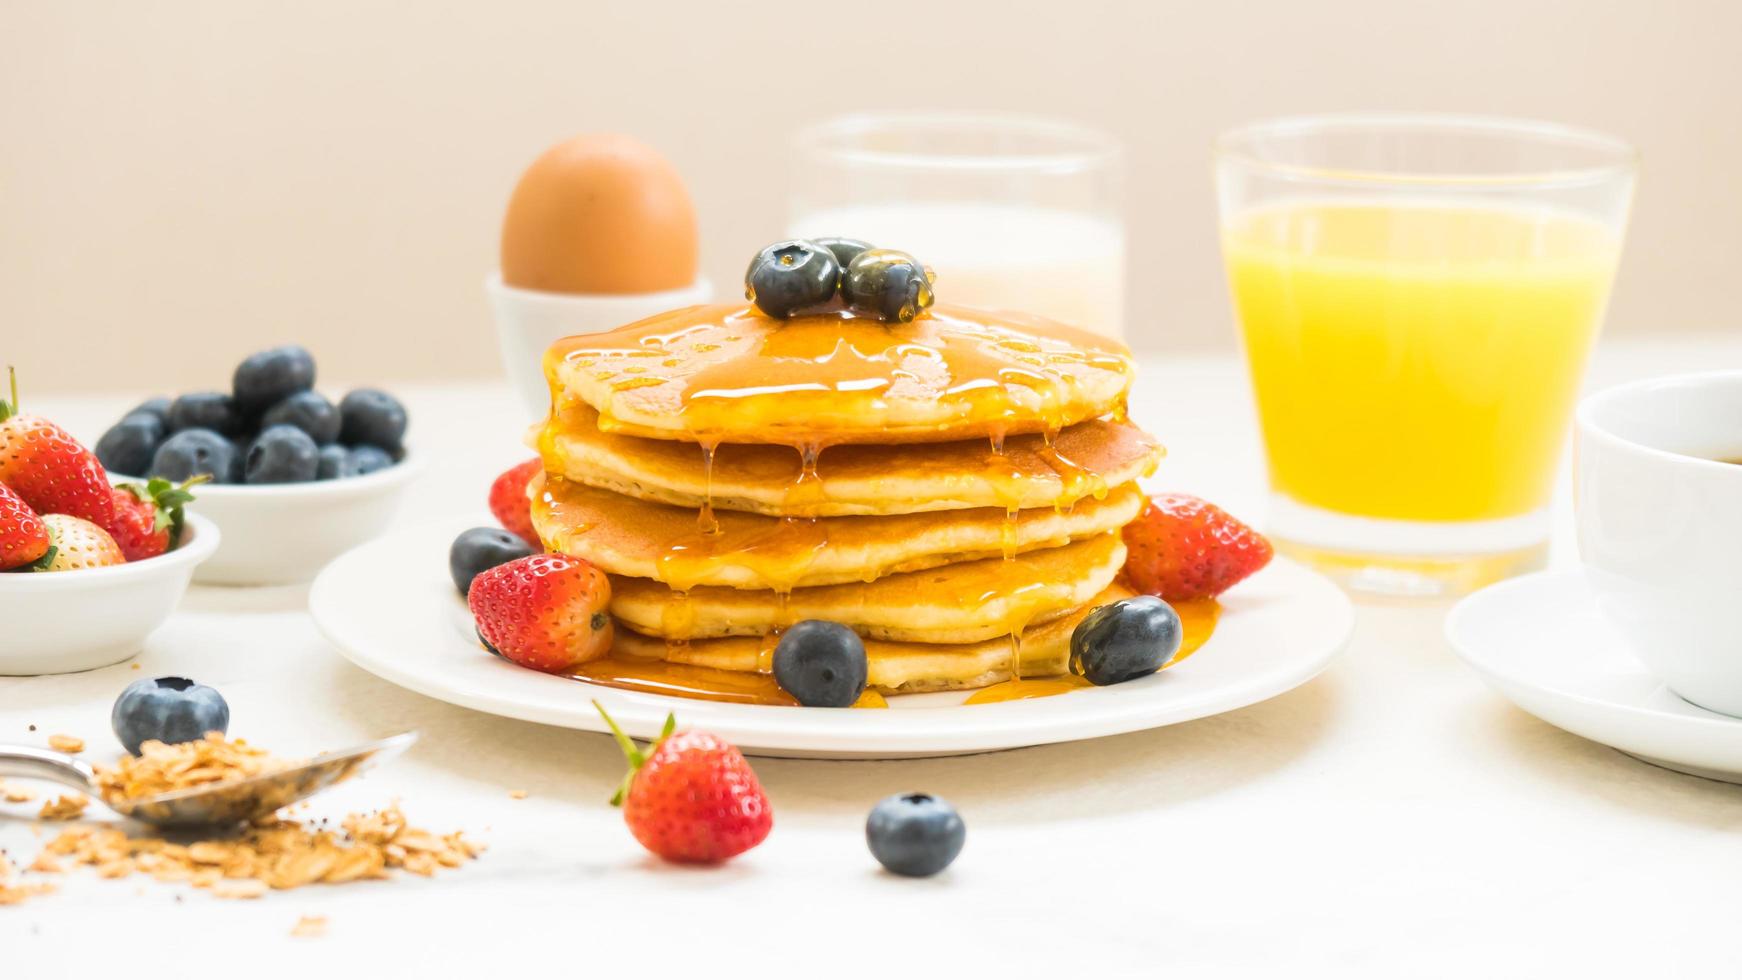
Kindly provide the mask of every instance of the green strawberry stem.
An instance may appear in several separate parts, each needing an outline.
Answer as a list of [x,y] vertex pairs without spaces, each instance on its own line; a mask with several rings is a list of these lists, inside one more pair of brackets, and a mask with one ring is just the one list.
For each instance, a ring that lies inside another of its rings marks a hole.
[[9,365],[8,370],[10,381],[10,402],[0,398],[0,422],[5,421],[15,414],[21,414],[21,409],[19,405],[18,387],[15,367]]
[[24,567],[30,571],[45,571],[51,566],[58,552],[58,546],[52,544],[40,558]]
[[184,504],[194,501],[195,497],[190,488],[210,480],[210,474],[197,474],[178,486],[161,477],[152,477],[143,487],[135,483],[120,484],[121,488],[139,500],[151,502],[154,506],[154,532],[170,527],[169,550],[179,547],[185,524]]
[[631,766],[610,801],[611,806],[622,806],[634,777],[652,754],[675,731],[675,714],[669,713],[659,737],[644,749],[640,748],[619,727],[596,699],[592,702],[607,724],[614,738]]

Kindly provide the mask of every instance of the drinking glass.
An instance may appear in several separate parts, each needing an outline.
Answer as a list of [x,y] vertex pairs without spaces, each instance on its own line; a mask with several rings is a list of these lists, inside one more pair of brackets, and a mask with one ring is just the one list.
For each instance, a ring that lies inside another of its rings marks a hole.
[[1032,313],[1122,338],[1125,244],[1121,207],[1122,150],[1113,137],[1066,123],[1023,117],[940,114],[875,114],[840,117],[801,131],[795,138],[788,230],[793,237],[845,236],[912,253],[936,272],[940,302]]
[[1604,312],[1623,238],[1637,168],[1635,151],[1618,139],[1561,126],[1513,120],[1422,115],[1355,115],[1286,119],[1250,125],[1221,136],[1215,153],[1222,250],[1263,431],[1271,491],[1270,530],[1281,549],[1314,562],[1356,590],[1407,595],[1457,594],[1542,564],[1549,528],[1546,511],[1580,378]]

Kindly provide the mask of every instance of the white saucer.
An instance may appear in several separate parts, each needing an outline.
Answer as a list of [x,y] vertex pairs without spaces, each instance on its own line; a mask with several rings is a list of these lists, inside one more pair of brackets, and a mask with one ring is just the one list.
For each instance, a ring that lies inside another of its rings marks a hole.
[[654,737],[670,711],[687,727],[710,730],[757,754],[803,757],[890,758],[970,753],[1084,739],[1152,728],[1214,715],[1274,697],[1313,678],[1343,649],[1353,626],[1352,604],[1333,582],[1283,558],[1224,596],[1222,618],[1209,643],[1180,665],[1143,680],[1031,700],[967,706],[961,692],[891,698],[891,710],[841,710],[723,704],[605,688],[514,666],[487,653],[452,621],[466,614],[447,574],[447,549],[454,535],[474,522],[459,520],[401,530],[347,552],[322,571],[310,591],[310,613],[323,632],[350,661],[400,686],[454,704],[508,717],[598,732],[605,727],[592,702],[596,697],[632,735]]
[[1541,572],[1494,585],[1463,599],[1451,612],[1444,627],[1453,650],[1502,694],[1529,713],[1567,731],[1610,746],[1649,763],[1714,780],[1742,783],[1742,721],[1692,705],[1669,691],[1633,657],[1603,615],[1580,570]]

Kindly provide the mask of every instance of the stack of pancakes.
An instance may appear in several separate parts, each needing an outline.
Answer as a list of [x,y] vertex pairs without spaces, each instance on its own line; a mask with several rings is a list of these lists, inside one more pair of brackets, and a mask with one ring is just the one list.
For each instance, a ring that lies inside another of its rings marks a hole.
[[584,558],[610,575],[618,632],[613,657],[650,659],[743,672],[768,672],[780,630],[804,619],[844,623],[865,638],[871,687],[888,694],[974,688],[1008,679],[1065,673],[1071,629],[1092,608],[1128,594],[1115,581],[1126,555],[1119,531],[1144,505],[1135,480],[1152,472],[1163,451],[1151,437],[1124,421],[1123,406],[1133,376],[1128,352],[1115,341],[1039,319],[940,307],[906,325],[831,313],[776,320],[741,305],[686,308],[607,333],[565,339],[545,355],[554,408],[537,439],[546,474],[532,485],[534,525],[548,549]]

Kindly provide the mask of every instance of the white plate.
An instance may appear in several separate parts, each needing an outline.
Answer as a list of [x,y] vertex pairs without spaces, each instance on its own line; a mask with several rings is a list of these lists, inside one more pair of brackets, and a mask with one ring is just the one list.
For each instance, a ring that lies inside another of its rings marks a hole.
[[964,691],[891,698],[891,710],[840,710],[727,704],[616,690],[520,668],[487,654],[467,635],[469,620],[447,574],[447,546],[465,523],[451,522],[399,531],[348,552],[321,572],[310,592],[310,609],[315,622],[344,656],[370,672],[401,686],[450,703],[513,718],[599,732],[605,725],[591,703],[596,697],[632,735],[654,737],[668,712],[676,711],[685,727],[712,730],[752,753],[800,757],[886,758],[970,753],[1098,737],[1189,721],[1256,703],[1292,689],[1317,675],[1344,646],[1352,628],[1352,608],[1346,596],[1328,579],[1283,558],[1225,596],[1221,621],[1209,642],[1181,665],[1140,681],[1024,701],[966,706]]
[[1599,608],[1581,570],[1536,573],[1488,587],[1462,600],[1447,617],[1446,634],[1454,650],[1498,691],[1527,712],[1569,732],[1608,745],[1655,765],[1714,779],[1742,783],[1742,720],[1699,708],[1671,693],[1631,655]]

